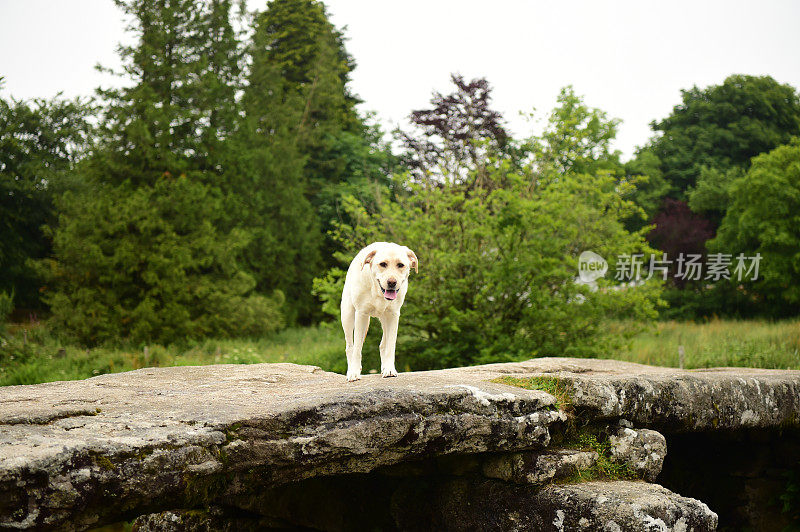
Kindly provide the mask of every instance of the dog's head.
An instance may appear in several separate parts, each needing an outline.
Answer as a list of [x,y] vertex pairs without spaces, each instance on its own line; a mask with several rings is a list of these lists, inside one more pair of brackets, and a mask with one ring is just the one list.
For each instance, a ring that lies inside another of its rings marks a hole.
[[407,247],[388,243],[379,246],[368,253],[364,260],[362,267],[369,265],[370,271],[377,283],[385,299],[394,300],[397,296],[398,291],[408,279],[411,269],[418,272],[418,260],[414,252]]

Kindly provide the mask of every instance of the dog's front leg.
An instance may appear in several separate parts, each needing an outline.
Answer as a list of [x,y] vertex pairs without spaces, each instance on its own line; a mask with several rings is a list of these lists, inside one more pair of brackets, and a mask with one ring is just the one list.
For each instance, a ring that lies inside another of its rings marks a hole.
[[351,354],[348,360],[347,381],[353,381],[361,378],[362,362],[362,350],[369,325],[370,315],[357,311],[355,312],[353,344]]
[[381,364],[381,372],[383,377],[397,377],[397,372],[395,365],[395,353],[399,319],[399,314],[389,314],[380,318],[383,331],[383,338],[380,346]]

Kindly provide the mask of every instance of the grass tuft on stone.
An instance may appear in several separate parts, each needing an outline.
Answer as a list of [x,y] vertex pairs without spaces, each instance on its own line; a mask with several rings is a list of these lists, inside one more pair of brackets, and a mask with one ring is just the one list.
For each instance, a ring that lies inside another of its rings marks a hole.
[[531,390],[539,390],[544,391],[552,395],[556,398],[556,407],[560,410],[570,410],[572,403],[572,389],[568,382],[556,377],[539,376],[533,377],[521,377],[504,376],[491,381],[495,382]]
[[599,439],[595,434],[587,433],[581,433],[576,436],[577,441],[567,447],[587,451],[595,451],[598,455],[597,461],[591,468],[579,469],[571,476],[563,480],[567,483],[584,482],[595,480],[640,480],[641,476],[637,475],[626,463],[617,462],[612,459],[610,442],[606,439]]

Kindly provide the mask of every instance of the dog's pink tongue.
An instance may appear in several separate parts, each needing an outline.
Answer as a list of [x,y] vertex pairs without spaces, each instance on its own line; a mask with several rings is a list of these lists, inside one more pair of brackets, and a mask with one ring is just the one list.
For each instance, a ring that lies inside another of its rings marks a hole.
[[395,299],[397,295],[397,291],[395,290],[390,290],[386,289],[384,293],[385,298],[390,300],[394,300]]

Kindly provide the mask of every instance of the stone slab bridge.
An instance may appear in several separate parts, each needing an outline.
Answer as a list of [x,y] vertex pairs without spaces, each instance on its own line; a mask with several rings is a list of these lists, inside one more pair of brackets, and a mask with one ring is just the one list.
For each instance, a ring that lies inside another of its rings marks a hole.
[[0,529],[84,530],[131,520],[135,530],[258,530],[271,529],[366,530],[713,530],[717,528],[773,530],[796,524],[800,475],[800,371],[729,368],[686,371],[605,360],[545,358],[522,362],[402,374],[393,380],[370,375],[355,383],[312,366],[273,364],[152,368],[76,381],[0,388]]

